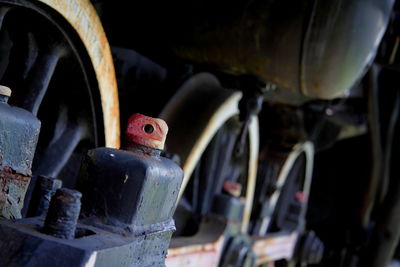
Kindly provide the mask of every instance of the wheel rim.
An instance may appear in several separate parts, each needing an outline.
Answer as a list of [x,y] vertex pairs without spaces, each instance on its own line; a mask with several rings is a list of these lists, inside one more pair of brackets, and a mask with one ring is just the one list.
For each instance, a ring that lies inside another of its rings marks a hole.
[[[111,78],[98,80],[97,72],[101,67],[99,62],[93,61],[93,51],[88,51],[84,40],[79,38],[84,34],[74,31],[74,26],[64,19],[63,15],[56,12],[57,6],[50,7],[39,2],[17,1],[4,1],[0,2],[1,49],[4,56],[0,59],[1,72],[1,83],[12,88],[13,94],[9,103],[29,110],[41,120],[42,128],[33,166],[33,176],[42,175],[62,179],[69,188],[74,185],[81,157],[88,148],[107,145],[115,147],[119,145],[119,129],[115,131],[115,125],[112,121],[119,121],[118,116],[111,120],[111,127],[103,123],[103,119],[117,114],[109,111],[117,104],[115,81],[112,70],[106,73],[112,73]],[[99,28],[98,20],[85,18],[88,23],[85,38],[96,33],[89,27]],[[80,17],[85,17],[85,13],[91,10],[88,4],[84,6],[74,6],[78,9],[83,8]],[[109,103],[104,103],[104,91],[111,95]],[[106,49],[102,53],[106,55],[110,52]],[[30,200],[28,195],[25,203]],[[112,68],[112,62],[108,68]]]
[[[295,233],[300,237],[304,232],[308,198],[310,191],[312,178],[314,151],[314,147],[311,142],[297,143],[289,151],[283,150],[278,152],[273,149],[269,148],[260,161],[264,168],[261,165],[258,180],[258,186],[256,194],[256,201],[266,203],[270,211],[269,216],[263,217],[259,220],[260,210],[265,210],[265,207],[259,206],[254,211],[252,223],[252,230],[253,234],[260,236],[282,232]],[[272,180],[275,181],[273,188],[273,193],[269,193],[261,183],[262,180],[268,182],[267,175],[272,175]],[[297,266],[297,261],[291,261],[281,260],[274,263],[278,266]],[[265,167],[269,167],[269,171],[266,171]]]

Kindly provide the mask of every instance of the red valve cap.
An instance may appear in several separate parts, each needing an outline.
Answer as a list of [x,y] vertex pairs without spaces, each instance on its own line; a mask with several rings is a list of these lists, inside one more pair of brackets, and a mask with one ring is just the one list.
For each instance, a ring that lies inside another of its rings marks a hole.
[[167,133],[168,133],[168,127],[165,121],[161,119],[149,117],[138,113],[131,116],[128,120],[128,125],[126,131],[127,142],[130,142],[149,147],[161,150],[164,149],[164,145]]
[[233,181],[228,181],[230,180],[223,182],[223,187],[224,191],[228,193],[230,195],[234,197],[239,197],[241,196],[242,188],[241,184],[237,183]]

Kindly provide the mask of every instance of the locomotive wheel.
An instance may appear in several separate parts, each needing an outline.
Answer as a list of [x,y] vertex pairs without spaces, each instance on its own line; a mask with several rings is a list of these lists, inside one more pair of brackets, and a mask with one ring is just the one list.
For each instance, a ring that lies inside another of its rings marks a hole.
[[62,1],[50,0],[31,1],[19,0],[0,0],[0,72],[1,84],[10,87],[13,91],[9,103],[29,110],[41,120],[42,126],[33,166],[33,176],[42,175],[62,179],[67,186],[73,186],[80,162],[80,158],[87,149],[99,146],[119,147],[119,111],[117,89],[110,49],[100,22],[94,9],[89,2],[81,0]]
[[[256,117],[253,121],[254,125],[249,128],[249,135],[244,154],[238,158],[233,151],[240,127],[238,105],[242,93],[230,90],[222,89],[216,78],[212,75],[203,73],[195,76],[185,83],[166,107],[161,115],[167,122],[170,128],[170,134],[166,147],[168,152],[178,155],[185,173],[183,184],[180,194],[181,205],[192,210],[198,220],[208,213],[214,196],[220,193],[221,182],[228,180],[238,182],[245,187],[246,194],[242,195],[250,207],[249,212],[253,204],[253,196],[255,192],[255,177],[251,167],[257,168],[258,152],[258,122]],[[275,210],[269,217],[259,223],[259,228],[255,231],[256,222],[252,221],[249,228],[250,214],[244,216],[242,223],[242,234],[252,233],[258,236],[265,236],[272,232],[292,232],[299,237],[303,231],[307,204],[306,197],[309,193],[312,175],[313,159],[313,145],[307,142],[296,145],[291,149],[283,154],[277,161],[280,165],[276,176],[277,187],[274,193],[269,197],[270,210]],[[199,262],[216,267],[222,255],[221,238],[207,233],[204,229],[213,229],[206,220],[206,227],[200,224],[198,232],[178,230],[178,238],[172,240],[172,247],[168,253],[167,262],[168,266],[188,266],[192,263]],[[291,199],[292,194],[294,198],[304,196],[294,222],[289,225],[289,229],[280,223],[285,219],[285,214],[292,206],[295,199]],[[178,229],[181,218],[193,228],[193,220],[185,221],[188,218],[184,216],[176,218]],[[275,262],[281,266],[296,266],[296,262]],[[214,241],[207,244],[199,244],[203,238]],[[258,255],[257,264],[264,264],[268,262],[260,261],[264,255]],[[209,247],[213,247],[214,253],[203,251]],[[263,163],[268,165],[272,163],[270,158]],[[296,238],[291,241],[294,250]],[[246,173],[244,180],[239,177]],[[277,255],[276,260],[283,258]]]
[[[184,84],[163,110],[161,117],[167,121],[170,130],[170,134],[166,144],[167,151],[179,156],[185,175],[179,196],[179,200],[188,200],[187,195],[189,190],[192,196],[191,200],[192,210],[199,219],[209,211],[211,200],[216,192],[216,188],[223,178],[233,178],[242,183],[245,189],[242,195],[245,199],[245,210],[242,222],[242,232],[246,233],[248,225],[253,198],[256,174],[258,151],[258,120],[256,116],[252,117],[248,130],[248,136],[243,155],[238,157],[234,156],[233,148],[238,135],[239,122],[238,117],[239,112],[238,105],[242,96],[241,92],[223,89],[213,74],[201,73],[194,76]],[[166,262],[168,266],[188,266],[192,263],[217,266],[221,256],[224,242],[223,232],[224,226],[212,220],[200,223],[198,231],[195,236],[173,238]],[[210,239],[215,239],[215,243],[207,244]],[[176,220],[179,233],[179,220]]]
[[[182,199],[184,193],[190,180],[198,175],[197,171],[202,167],[205,174],[213,176],[197,182],[208,183],[219,179],[224,175],[229,178],[243,176],[243,182],[245,202],[244,213],[242,224],[242,231],[247,232],[253,200],[257,167],[258,147],[259,143],[258,120],[256,116],[252,117],[249,127],[246,155],[235,159],[232,150],[238,134],[238,116],[239,112],[238,105],[242,96],[241,92],[222,88],[218,81],[212,74],[200,73],[193,77],[184,84],[163,110],[160,116],[169,124],[170,134],[166,144],[167,151],[179,156],[184,173],[184,177],[178,200]],[[196,194],[204,194],[198,200],[210,201],[210,187],[215,186],[210,184],[199,184],[201,189]],[[206,209],[203,202],[197,205],[202,215]],[[231,172],[223,172],[230,168]]]
[[[270,232],[285,230],[290,231],[296,230],[303,231],[305,226],[305,218],[307,207],[307,201],[310,191],[312,176],[314,148],[311,142],[297,143],[290,151],[275,151],[272,149],[267,149],[267,153],[263,155],[260,161],[260,175],[256,185],[258,185],[257,196],[260,203],[264,202],[268,207],[271,212],[271,217],[266,217],[254,222],[253,232],[258,235],[264,235]],[[286,218],[291,210],[297,214],[289,214],[291,218]],[[274,177],[265,177],[271,175]]]
[[[305,225],[307,206],[307,202],[310,190],[312,175],[314,151],[313,145],[309,142],[295,144],[290,148],[286,147],[266,146],[260,156],[259,167],[255,197],[251,223],[251,232],[257,240],[279,235],[286,236],[287,241],[282,243],[282,246],[276,248],[281,254],[268,253],[262,249],[262,242],[257,241],[253,244],[253,248],[257,256],[257,264],[264,266],[296,266],[301,262],[309,262],[319,260],[322,255],[323,249],[322,244],[318,238],[305,233]],[[302,242],[307,236],[311,236],[313,243]],[[317,250],[310,249],[310,244],[318,243]],[[291,236],[296,236],[296,238],[287,238]],[[270,248],[272,252],[275,249]]]

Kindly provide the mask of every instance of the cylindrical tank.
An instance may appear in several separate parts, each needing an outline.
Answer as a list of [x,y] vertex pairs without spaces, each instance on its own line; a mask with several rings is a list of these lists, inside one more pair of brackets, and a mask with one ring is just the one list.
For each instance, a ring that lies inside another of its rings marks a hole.
[[[297,97],[329,99],[340,96],[358,80],[374,57],[389,20],[394,0],[236,0],[222,0],[218,1],[206,0],[169,1],[155,0],[146,2],[113,1],[103,10],[106,29],[110,30],[109,35],[111,40],[119,44],[137,49],[146,55],[170,62],[171,58],[164,56],[173,54],[188,62],[192,62],[209,70],[215,70],[238,75],[248,75],[256,77],[264,82],[273,83],[277,85],[283,98]],[[136,34],[127,39],[126,33],[117,29],[127,27]]]

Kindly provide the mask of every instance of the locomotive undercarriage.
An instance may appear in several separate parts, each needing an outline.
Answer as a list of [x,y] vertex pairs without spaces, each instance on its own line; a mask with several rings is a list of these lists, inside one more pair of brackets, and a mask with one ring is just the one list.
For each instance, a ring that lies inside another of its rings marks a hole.
[[[120,25],[111,23],[107,10],[110,4],[106,1],[93,1],[101,20],[97,18],[96,11],[89,2],[74,0],[65,2],[46,0],[40,1],[0,0],[0,84],[12,88],[9,104],[28,110],[41,121],[41,129],[32,167],[32,177],[21,214],[22,219],[3,221],[0,231],[7,231],[9,239],[31,234],[27,229],[41,223],[37,207],[41,192],[36,189],[43,177],[61,180],[64,187],[75,188],[79,182],[80,165],[88,149],[104,146],[118,148],[126,143],[123,131],[131,114],[138,112],[164,119],[171,129],[162,155],[182,167],[184,174],[174,216],[176,230],[169,246],[168,252],[164,251],[169,240],[164,234],[172,229],[170,225],[163,225],[149,242],[156,247],[144,249],[147,234],[124,235],[108,228],[79,226],[72,245],[61,242],[60,255],[95,235],[114,240],[103,261],[83,257],[80,262],[65,261],[66,266],[113,266],[114,257],[120,259],[137,251],[167,254],[165,262],[167,266],[355,266],[384,266],[396,258],[400,229],[396,223],[398,195],[397,167],[395,160],[399,151],[397,142],[399,102],[396,59],[398,37],[395,28],[397,21],[393,18],[379,51],[378,57],[365,74],[345,95],[329,100],[320,100],[281,94],[284,89],[272,82],[264,82],[254,76],[222,71],[205,64],[151,54],[142,47],[137,49],[121,41],[121,35],[112,33],[112,28]],[[44,248],[36,260],[28,261],[27,266],[40,266],[40,257],[48,257]],[[154,266],[150,256],[136,261],[137,266]],[[44,244],[54,242],[39,234],[35,236]],[[2,251],[6,256],[8,244],[0,240]],[[18,266],[8,255],[9,262],[1,262],[7,266]],[[105,38],[102,22],[110,39]],[[37,246],[36,242],[26,246]]]

